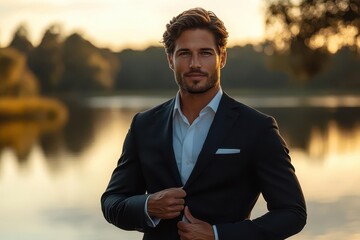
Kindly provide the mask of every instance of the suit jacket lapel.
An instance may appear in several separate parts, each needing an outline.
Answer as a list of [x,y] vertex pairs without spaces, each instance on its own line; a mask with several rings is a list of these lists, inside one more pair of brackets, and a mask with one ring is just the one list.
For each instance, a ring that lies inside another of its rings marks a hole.
[[221,143],[231,129],[238,117],[238,112],[231,110],[234,106],[234,101],[224,93],[221,100],[217,111],[206,138],[203,146],[193,170],[189,178],[184,187],[185,188],[192,184],[201,173],[204,169],[207,164],[211,161],[212,157],[216,152]]
[[173,99],[166,104],[163,108],[156,112],[154,116],[154,122],[158,122],[159,124],[157,128],[159,129],[159,136],[161,145],[159,146],[162,148],[163,154],[164,163],[163,164],[167,165],[169,170],[172,171],[170,175],[174,177],[173,181],[174,180],[177,186],[181,187],[182,185],[180,174],[177,166],[174,152],[173,147],[173,117],[172,117],[175,100]]

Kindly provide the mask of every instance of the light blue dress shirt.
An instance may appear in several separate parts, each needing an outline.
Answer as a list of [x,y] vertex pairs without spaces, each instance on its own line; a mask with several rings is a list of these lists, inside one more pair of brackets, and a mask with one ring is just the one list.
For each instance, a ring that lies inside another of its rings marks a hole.
[[[182,184],[185,185],[195,165],[206,138],[211,125],[219,105],[223,93],[221,87],[212,100],[200,112],[199,116],[198,116],[191,125],[181,110],[179,91],[176,95],[173,116],[173,148],[177,165],[181,178]],[[154,227],[159,223],[159,219],[151,219],[149,216],[149,225]],[[218,240],[218,236],[216,227],[214,224],[213,228],[215,236],[215,240]],[[148,217],[147,210],[147,200],[145,206],[145,211]]]
[[222,92],[221,88],[208,105],[201,110],[198,117],[193,122],[191,125],[181,110],[179,92],[176,96],[173,114],[173,147],[176,161],[181,178],[182,183],[184,186],[193,169],[204,143],[218,107],[222,96]]

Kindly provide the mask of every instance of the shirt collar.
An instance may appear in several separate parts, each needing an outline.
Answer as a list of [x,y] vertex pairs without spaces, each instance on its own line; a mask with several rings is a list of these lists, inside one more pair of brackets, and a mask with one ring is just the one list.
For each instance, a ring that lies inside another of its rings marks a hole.
[[[210,108],[216,113],[217,110],[223,93],[221,86],[218,91],[211,101],[210,101],[204,109],[206,108]],[[175,104],[174,106],[173,117],[175,116],[176,112],[182,113],[180,105],[180,95],[179,91],[178,91],[175,98]]]

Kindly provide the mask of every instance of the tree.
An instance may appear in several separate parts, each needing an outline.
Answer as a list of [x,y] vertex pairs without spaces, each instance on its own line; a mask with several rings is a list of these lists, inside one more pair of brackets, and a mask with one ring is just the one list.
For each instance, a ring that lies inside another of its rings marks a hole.
[[346,46],[356,52],[360,53],[360,0],[301,0],[297,1],[285,0],[268,0],[266,7],[266,17],[267,51],[275,54],[276,66],[284,66],[296,76],[302,79],[308,79],[318,73],[324,66],[328,58],[342,48]]
[[32,52],[29,57],[29,65],[32,70],[39,80],[41,86],[41,90],[44,92],[54,91],[59,84],[63,73],[64,68],[62,58],[62,42],[60,38],[60,26],[56,25],[52,25],[46,31],[42,39],[40,44]]
[[17,30],[16,30],[13,38],[9,46],[10,47],[14,48],[28,56],[31,51],[33,50],[33,46],[31,42],[28,39],[28,31],[25,25],[20,25]]
[[38,94],[38,83],[36,78],[28,68],[26,62],[26,57],[21,53],[17,50],[12,48],[4,48],[0,50],[0,97],[10,97],[29,96],[33,96]]
[[65,40],[63,48],[64,74],[60,85],[63,90],[99,90],[112,89],[114,82],[115,69],[117,64],[115,57],[110,60],[109,51],[99,49],[83,38],[77,33],[71,35]]
[[127,49],[122,51],[118,55],[122,67],[117,77],[116,87],[121,90],[128,89],[143,89],[141,90],[150,89],[156,90],[163,89],[176,89],[176,85],[174,80],[172,71],[169,69],[164,50],[162,47],[151,47],[140,51]]

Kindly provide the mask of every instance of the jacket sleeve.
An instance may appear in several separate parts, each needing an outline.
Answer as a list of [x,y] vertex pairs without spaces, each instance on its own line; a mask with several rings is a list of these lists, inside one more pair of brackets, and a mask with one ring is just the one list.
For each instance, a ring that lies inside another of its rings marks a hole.
[[106,220],[110,223],[122,229],[143,231],[148,227],[146,223],[146,216],[144,208],[147,197],[145,184],[139,162],[136,145],[136,138],[134,132],[136,117],[135,115],[123,145],[122,153],[118,162],[117,166],[114,170],[107,188],[101,198],[101,203],[102,211]]
[[256,173],[255,179],[264,198],[267,203],[268,212],[264,215],[256,219],[250,220],[250,219],[240,222],[223,224],[217,225],[218,232],[220,240],[230,240],[235,239],[250,240],[284,239],[301,231],[306,222],[307,215],[304,197],[293,166],[291,163],[285,141],[280,136],[276,122],[273,118],[268,117],[266,127],[257,137],[252,149],[255,173]]

